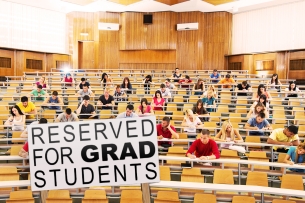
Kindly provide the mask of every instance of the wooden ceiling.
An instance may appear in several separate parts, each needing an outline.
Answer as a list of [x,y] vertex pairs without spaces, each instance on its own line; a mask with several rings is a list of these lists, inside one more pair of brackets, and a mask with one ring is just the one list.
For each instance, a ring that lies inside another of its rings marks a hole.
[[184,2],[189,1],[190,0],[155,0],[155,1],[165,4],[169,5],[173,5]]
[[108,0],[108,1],[120,4],[127,6],[128,5],[141,1],[142,0]]
[[218,5],[228,3],[236,1],[234,0],[202,0],[204,1],[211,4],[216,5],[214,6]]

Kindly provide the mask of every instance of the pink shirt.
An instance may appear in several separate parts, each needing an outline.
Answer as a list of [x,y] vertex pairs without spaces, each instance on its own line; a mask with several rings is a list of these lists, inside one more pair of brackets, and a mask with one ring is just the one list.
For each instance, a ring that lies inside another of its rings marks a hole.
[[164,106],[165,101],[164,98],[161,98],[160,102],[159,103],[156,97],[154,97],[153,100],[154,104],[156,107],[155,106],[153,110],[163,110],[163,107],[158,107],[158,105]]
[[[144,113],[150,113],[151,111],[151,106],[149,105],[148,104]],[[141,112],[142,112],[142,106],[141,105],[138,107]]]
[[40,86],[41,84],[42,88],[46,88],[46,84],[44,84],[42,85],[39,81],[37,82],[36,83],[37,88],[39,84]]

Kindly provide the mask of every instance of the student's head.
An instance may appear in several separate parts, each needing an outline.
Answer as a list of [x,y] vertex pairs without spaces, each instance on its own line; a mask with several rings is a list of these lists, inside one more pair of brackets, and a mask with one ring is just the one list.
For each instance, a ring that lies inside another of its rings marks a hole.
[[246,88],[247,84],[247,81],[243,81],[242,84],[241,84],[243,88]]
[[203,104],[202,99],[199,99],[196,103],[196,109],[199,109],[203,108]]
[[[303,143],[305,142],[301,143],[297,146],[296,151],[297,149],[297,154],[300,155],[301,155],[305,154],[305,143]],[[297,160],[296,158],[295,160]]]
[[203,79],[199,78],[196,84],[196,88],[199,89],[199,88],[203,88],[203,83],[204,85]]
[[84,104],[87,105],[88,105],[90,101],[90,97],[87,95],[86,94],[83,98]]
[[83,86],[83,90],[84,92],[88,92],[89,87],[87,86],[89,85],[85,84]]
[[52,99],[54,99],[55,100],[58,96],[58,92],[57,91],[53,91],[52,94]]
[[190,119],[188,120],[193,119],[194,119],[194,115],[192,110],[191,109],[187,109],[185,113],[185,119]]
[[214,92],[215,91],[215,87],[212,85],[211,84],[208,88],[208,91],[213,91]]
[[120,93],[121,91],[121,87],[122,86],[118,85],[116,87],[116,92]]
[[221,128],[222,132],[221,139],[226,139],[227,132],[228,134],[229,132],[232,141],[234,141],[235,137],[235,134],[234,133],[232,123],[231,125],[230,121],[224,121],[222,125],[222,130]]
[[284,134],[288,137],[292,137],[297,134],[298,134],[298,127],[293,125],[290,125],[290,126],[284,129]]
[[169,87],[170,85],[170,79],[168,77],[166,80],[165,78],[165,83],[166,87]]
[[265,117],[266,116],[264,112],[259,112],[256,117],[256,122],[258,123],[262,123],[264,121]]
[[175,68],[175,73],[178,74],[179,72],[179,68]]
[[40,93],[42,89],[42,85],[38,85],[37,88],[37,92]]
[[102,76],[101,80],[102,79],[104,81],[106,81],[108,78],[108,74],[107,73],[103,73]]
[[214,97],[214,95],[213,91],[208,91],[207,94],[207,98],[209,99]]
[[67,73],[66,76],[66,78],[70,79],[72,77],[70,73]]
[[81,83],[84,84],[86,83],[86,79],[85,78],[81,78]]
[[258,102],[262,103],[266,108],[267,98],[265,94],[261,94],[263,95],[260,95]]
[[275,82],[277,85],[278,81],[278,74],[273,74],[271,78],[271,82]]
[[226,81],[229,81],[230,77],[230,74],[227,74],[225,77]]
[[70,118],[72,113],[72,112],[71,108],[66,108],[65,112],[66,116],[66,118]]
[[161,92],[165,92],[166,88],[165,84],[162,83],[160,86]]
[[22,111],[21,110],[18,105],[14,105],[11,109],[11,115],[13,116],[24,115]]
[[157,90],[155,93],[155,98],[162,98],[162,94],[160,90]]
[[170,118],[166,116],[164,118],[163,116],[162,123],[161,124],[163,128],[167,128],[170,123]]
[[265,107],[262,103],[258,102],[254,108],[255,115],[256,114],[258,114],[260,112],[264,112],[265,108]]
[[134,109],[134,106],[132,104],[128,104],[126,108],[126,116],[130,116],[132,113]]
[[214,69],[213,72],[214,75],[216,76],[218,72],[217,69]]
[[152,76],[151,75],[147,75],[145,78],[146,81],[152,82]]
[[290,82],[289,83],[289,91],[295,91],[296,89],[296,83],[292,81]]
[[186,75],[185,78],[185,82],[188,82],[190,79],[189,75]]
[[123,80],[123,85],[126,86],[124,85],[129,85],[130,83],[130,79],[127,77],[126,76]]
[[148,104],[148,102],[146,98],[142,98],[141,101],[141,105],[142,107],[146,107]]
[[108,97],[110,93],[110,88],[105,88],[104,91],[104,96]]
[[40,118],[39,123],[40,124],[44,124],[48,123],[47,119],[45,118]]
[[39,80],[39,83],[44,84],[46,79],[45,78],[43,75]]
[[24,96],[22,98],[21,96],[21,101],[23,106],[26,107],[28,106],[28,97]]
[[202,143],[207,144],[209,142],[209,138],[210,132],[208,129],[203,129],[201,132],[200,136],[199,140],[200,139]]
[[266,88],[264,84],[260,84],[258,87],[258,92],[257,93],[259,96],[265,92],[266,92]]

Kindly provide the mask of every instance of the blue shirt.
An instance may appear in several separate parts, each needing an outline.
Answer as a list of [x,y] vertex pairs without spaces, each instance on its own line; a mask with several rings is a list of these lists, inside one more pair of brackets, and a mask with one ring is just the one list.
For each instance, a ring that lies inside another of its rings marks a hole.
[[[202,99],[203,104],[207,103],[205,104],[209,105],[213,105],[215,100],[214,96],[213,98],[212,96],[209,100],[207,97],[203,98]],[[213,108],[207,108],[205,109],[209,112],[212,112],[213,110]]]
[[298,157],[298,161],[295,161],[296,155],[296,148],[298,147],[292,146],[294,147],[290,147],[287,153],[290,157],[291,158],[291,162],[292,161],[295,163],[303,163],[304,161],[304,155],[299,155]]
[[257,128],[261,129],[268,126],[269,125],[270,125],[268,121],[265,119],[260,123],[257,123],[256,118],[257,117],[252,117],[254,118],[250,118],[247,122],[251,127],[259,127]]
[[[210,76],[210,78],[215,79],[219,79],[220,78],[220,74],[218,72],[216,76],[212,73]],[[211,81],[215,83],[216,81],[216,83],[220,80],[213,80]]]

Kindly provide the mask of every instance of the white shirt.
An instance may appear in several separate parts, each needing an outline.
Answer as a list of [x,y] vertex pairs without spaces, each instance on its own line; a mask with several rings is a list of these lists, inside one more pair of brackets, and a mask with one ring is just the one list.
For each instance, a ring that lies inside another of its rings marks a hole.
[[115,118],[131,118],[138,117],[138,115],[134,113],[131,113],[129,117],[128,115],[127,117],[126,112],[122,112],[124,113],[118,114],[119,115]]

